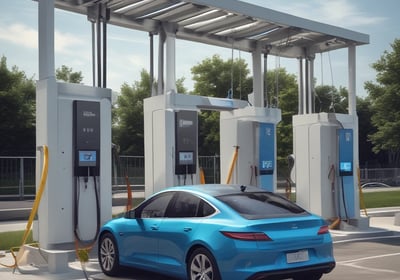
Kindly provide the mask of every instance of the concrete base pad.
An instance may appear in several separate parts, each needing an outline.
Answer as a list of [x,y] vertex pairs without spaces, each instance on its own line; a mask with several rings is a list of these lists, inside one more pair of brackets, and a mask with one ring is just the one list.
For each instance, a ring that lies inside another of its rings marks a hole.
[[47,250],[32,246],[28,245],[24,245],[20,250],[17,255],[17,262],[19,269],[24,270],[30,270],[30,271],[34,268],[40,269],[41,268],[47,267],[50,273],[63,273],[68,271],[68,263],[70,254],[74,252],[70,250]]

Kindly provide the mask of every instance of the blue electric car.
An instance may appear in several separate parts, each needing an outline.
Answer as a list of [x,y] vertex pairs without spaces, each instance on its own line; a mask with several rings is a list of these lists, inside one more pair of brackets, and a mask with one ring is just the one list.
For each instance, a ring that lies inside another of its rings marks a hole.
[[130,266],[184,279],[194,280],[202,279],[207,280],[284,279],[288,278],[313,280],[321,278],[324,273],[329,273],[335,266],[331,237],[326,222],[279,195],[268,192],[256,187],[235,185],[219,185],[199,185],[168,188],[150,197],[133,210],[126,212],[123,217],[111,220],[102,227],[99,237],[98,259],[103,272],[107,275],[117,275],[121,266]]

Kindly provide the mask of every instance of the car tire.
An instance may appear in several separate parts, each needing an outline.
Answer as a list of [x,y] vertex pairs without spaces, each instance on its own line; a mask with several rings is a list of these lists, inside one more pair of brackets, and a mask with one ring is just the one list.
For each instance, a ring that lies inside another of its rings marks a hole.
[[119,260],[119,254],[117,244],[114,237],[111,233],[104,233],[100,238],[98,248],[98,258],[100,266],[104,274],[110,276],[114,276],[118,275],[119,267],[120,269]]
[[218,267],[214,257],[207,249],[201,247],[194,250],[191,254],[189,260],[187,264],[187,276],[188,280],[197,280],[201,279],[216,280],[221,280],[221,279]]

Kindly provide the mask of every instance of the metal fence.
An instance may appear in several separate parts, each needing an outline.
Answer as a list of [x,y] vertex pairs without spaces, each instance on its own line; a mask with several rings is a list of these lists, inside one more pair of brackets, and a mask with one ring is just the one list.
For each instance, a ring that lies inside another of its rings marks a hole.
[[0,157],[0,196],[17,196],[21,199],[28,195],[35,195],[35,157]]
[[[16,197],[20,199],[31,197],[35,194],[35,157],[0,157],[0,197]],[[120,156],[118,159],[113,161],[112,179],[113,191],[125,190],[126,186],[126,176],[128,178],[133,190],[144,190],[144,156]],[[373,169],[360,169],[360,177],[362,183],[373,182],[378,182],[387,184],[393,186],[400,186],[400,168],[375,168]],[[221,178],[220,169],[220,156],[199,156],[199,166],[203,168],[205,176],[206,183],[219,183]]]
[[362,169],[360,170],[360,174],[361,182],[365,183],[372,182],[378,182],[386,184],[392,186],[400,186],[400,168],[371,168],[367,169]]
[[[22,199],[34,196],[35,192],[35,167],[36,157],[0,157],[0,197],[15,197]],[[113,161],[112,170],[112,178],[113,192],[117,192],[126,189],[127,178],[133,190],[144,190],[144,156],[120,156]],[[199,165],[204,169],[206,183],[220,182],[220,160],[219,156],[199,156]]]

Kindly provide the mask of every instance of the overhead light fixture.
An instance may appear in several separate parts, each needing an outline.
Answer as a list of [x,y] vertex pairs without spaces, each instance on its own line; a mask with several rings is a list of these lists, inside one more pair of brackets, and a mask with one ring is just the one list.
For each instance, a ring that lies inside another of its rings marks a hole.
[[275,27],[260,33],[252,36],[250,37],[249,38],[249,39],[256,40],[274,32],[280,29],[280,27],[278,26],[276,27]]
[[236,28],[231,28],[221,31],[215,34],[221,36],[229,34],[231,34],[247,29],[252,27],[258,24],[257,22],[252,22],[240,26],[234,27]]
[[187,25],[186,28],[193,29],[199,28],[203,26],[204,26],[221,21],[227,18],[231,15],[233,15],[230,13],[225,15],[224,15],[214,18],[202,21]]
[[140,17],[139,18],[139,19],[144,18],[146,18],[160,14],[161,14],[170,10],[172,10],[186,4],[184,2],[180,2],[164,8],[159,10],[157,10],[148,14],[144,15]]
[[122,13],[132,9],[138,6],[140,6],[151,2],[154,0],[143,0],[141,1],[140,1],[130,4],[126,6],[124,6],[114,11],[116,13]]
[[[207,17],[207,16],[216,12],[218,12],[218,10],[214,9],[212,10],[207,11],[203,13],[202,13],[190,18],[191,21],[203,18],[203,17]],[[180,22],[180,23],[184,25],[184,22],[188,20],[189,19],[185,19]]]

